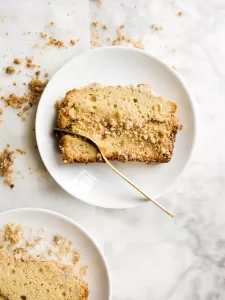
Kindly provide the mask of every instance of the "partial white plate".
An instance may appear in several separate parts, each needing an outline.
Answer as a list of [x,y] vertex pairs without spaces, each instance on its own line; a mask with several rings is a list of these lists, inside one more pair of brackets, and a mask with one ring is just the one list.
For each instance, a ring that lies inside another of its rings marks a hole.
[[42,228],[47,229],[44,235],[47,239],[46,245],[43,249],[47,247],[47,246],[52,247],[50,242],[55,235],[59,235],[64,236],[72,241],[77,251],[81,252],[82,263],[88,266],[87,275],[83,278],[88,282],[90,293],[89,300],[111,300],[111,285],[110,276],[107,264],[101,251],[95,242],[83,228],[71,219],[57,213],[51,211],[40,209],[29,209],[17,209],[4,212],[0,214],[0,229],[9,222],[16,222],[25,225],[26,228],[31,228],[33,232],[37,232]]
[[49,172],[60,186],[73,196],[90,204],[107,208],[124,208],[133,207],[144,202],[142,196],[104,164],[80,164],[64,165],[60,157],[58,146],[52,132],[56,119],[56,112],[54,106],[56,100],[63,98],[66,92],[74,88],[83,87],[92,82],[96,82],[107,85],[149,83],[156,94],[164,96],[169,99],[173,99],[178,105],[180,122],[184,125],[184,130],[178,133],[172,160],[167,164],[162,164],[124,163],[115,162],[114,165],[151,196],[156,199],[163,194],[175,181],[181,173],[189,160],[194,144],[196,128],[195,114],[191,97],[183,82],[174,70],[158,59],[140,50],[124,47],[103,47],[82,54],[76,57],[57,72],[48,85],[43,94],[38,107],[36,122],[36,138],[40,154],[45,165]]

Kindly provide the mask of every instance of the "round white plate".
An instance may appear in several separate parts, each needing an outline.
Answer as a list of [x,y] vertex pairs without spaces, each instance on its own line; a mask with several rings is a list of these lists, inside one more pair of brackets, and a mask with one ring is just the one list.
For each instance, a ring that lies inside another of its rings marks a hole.
[[77,164],[67,165],[63,164],[56,141],[52,133],[56,120],[56,112],[54,106],[56,100],[63,98],[66,92],[74,88],[84,87],[92,82],[97,82],[106,85],[122,85],[144,83],[149,83],[156,94],[164,96],[169,99],[173,99],[178,104],[179,120],[184,125],[184,129],[178,133],[176,141],[174,155],[169,163],[161,164],[127,163],[113,162],[114,165],[152,197],[156,199],[164,193],[178,177],[188,162],[194,145],[196,126],[194,110],[191,96],[176,72],[158,59],[140,50],[124,47],[103,47],[82,54],[76,57],[57,72],[51,80],[45,90],[39,103],[36,120],[36,138],[41,157],[48,171],[60,186],[76,198],[97,206],[108,208],[124,208],[133,207],[144,202],[142,196],[104,164]]
[[81,263],[88,266],[87,275],[83,278],[88,282],[90,293],[88,300],[111,300],[111,287],[110,276],[107,264],[101,251],[94,241],[82,227],[72,220],[62,215],[51,211],[40,209],[29,209],[17,209],[4,212],[0,214],[0,229],[9,222],[14,222],[24,224],[26,229],[31,228],[33,233],[40,232],[41,227],[45,229],[42,237],[46,238],[46,243],[41,245],[43,252],[46,246],[52,247],[51,243],[53,236],[58,235],[66,237],[73,242],[75,249],[81,253]]

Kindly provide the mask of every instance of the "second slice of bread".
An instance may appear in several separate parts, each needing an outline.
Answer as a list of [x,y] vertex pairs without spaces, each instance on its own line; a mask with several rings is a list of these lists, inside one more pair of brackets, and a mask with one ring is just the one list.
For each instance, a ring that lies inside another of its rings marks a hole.
[[[128,161],[157,162],[166,162],[170,161],[173,151],[175,139],[178,127],[177,106],[175,102],[153,94],[151,86],[146,84],[142,84],[135,86],[101,86],[97,84],[92,84],[82,89],[76,90],[72,90],[67,93],[58,110],[58,127],[71,130],[75,132],[82,133],[94,139],[101,148],[107,158],[111,160]],[[92,144],[77,137],[69,135],[62,135],[60,143],[60,150],[64,163],[81,162],[92,162],[101,161],[101,157],[96,149]]]
[[74,300],[88,300],[88,285],[84,280],[74,275],[72,266],[60,264],[55,261],[50,261],[29,255],[29,253],[24,249],[18,249],[14,255],[0,251],[0,294],[4,296],[6,299],[13,300],[47,300],[55,299]]

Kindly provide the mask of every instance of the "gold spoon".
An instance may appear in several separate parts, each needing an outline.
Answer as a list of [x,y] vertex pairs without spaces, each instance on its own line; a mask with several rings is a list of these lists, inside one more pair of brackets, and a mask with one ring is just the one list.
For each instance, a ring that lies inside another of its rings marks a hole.
[[109,161],[105,156],[101,149],[95,141],[91,138],[83,134],[78,133],[63,129],[58,128],[54,128],[54,131],[57,131],[69,134],[71,135],[75,135],[81,137],[90,141],[94,144],[99,151],[106,164],[121,177],[125,180],[143,195],[149,200],[151,201],[161,209],[165,212],[171,217],[174,218],[174,215],[168,211],[168,210],[155,200],[151,198],[143,191],[136,185],[112,165]]

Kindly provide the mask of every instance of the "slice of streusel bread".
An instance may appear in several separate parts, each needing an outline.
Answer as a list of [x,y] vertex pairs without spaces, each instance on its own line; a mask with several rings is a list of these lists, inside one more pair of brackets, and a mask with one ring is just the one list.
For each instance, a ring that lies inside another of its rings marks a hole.
[[[68,92],[58,108],[58,127],[71,130],[91,137],[101,148],[107,158],[111,160],[128,161],[157,162],[166,162],[170,161],[173,151],[175,139],[178,128],[177,106],[175,102],[153,94],[151,86],[147,84],[140,84],[136,86],[101,86],[97,84],[93,84],[79,90],[75,89]],[[95,147],[87,141],[81,139],[70,135],[63,135],[60,140],[60,150],[64,163],[81,162],[92,162],[101,161],[101,157]]]
[[36,256],[32,256],[24,249],[17,249],[14,254],[8,254],[4,251],[0,251],[0,294],[6,298],[4,299],[15,300],[54,300],[58,299],[71,300],[88,300],[88,284],[82,279],[76,276],[73,272],[73,267],[71,266],[60,264],[55,261],[49,261],[45,259],[42,259]]

